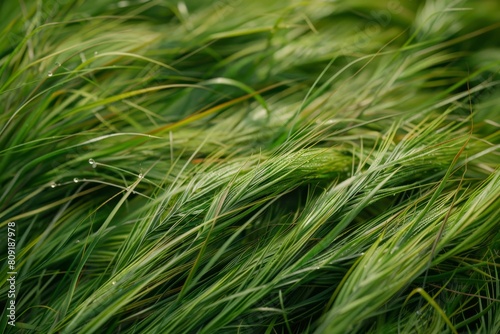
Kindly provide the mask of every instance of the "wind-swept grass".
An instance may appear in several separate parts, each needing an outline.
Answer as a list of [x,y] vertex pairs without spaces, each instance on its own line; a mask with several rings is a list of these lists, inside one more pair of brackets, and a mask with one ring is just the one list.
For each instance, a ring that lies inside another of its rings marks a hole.
[[[0,332],[79,333],[494,333],[500,332],[500,221],[500,117],[498,25],[496,1],[254,1],[55,1],[4,1],[0,6],[0,105],[0,240],[7,240],[7,223],[16,222],[16,327],[9,326],[6,307],[0,321]],[[2,249],[0,299],[8,303],[7,246]]]

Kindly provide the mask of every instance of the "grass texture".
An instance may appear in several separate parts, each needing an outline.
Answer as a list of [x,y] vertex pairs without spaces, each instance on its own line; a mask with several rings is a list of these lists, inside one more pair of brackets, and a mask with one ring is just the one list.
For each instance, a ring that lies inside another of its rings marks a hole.
[[5,0],[0,4],[0,175],[1,305],[7,302],[7,223],[16,222],[16,328],[8,324],[7,309],[3,306],[0,332],[5,333],[500,333],[500,48],[498,43],[500,2],[494,0],[284,1],[265,0],[175,1],[164,0],[92,1],[68,0]]

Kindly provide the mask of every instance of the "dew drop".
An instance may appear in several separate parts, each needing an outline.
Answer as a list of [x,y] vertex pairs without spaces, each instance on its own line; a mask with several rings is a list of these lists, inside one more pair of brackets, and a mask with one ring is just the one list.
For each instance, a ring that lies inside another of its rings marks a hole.
[[78,184],[79,180],[78,178],[74,178],[73,180],[76,184],[77,182]]
[[90,159],[88,160],[89,164],[91,164],[93,168],[96,168],[97,165],[94,159]]
[[57,186],[56,183],[52,183],[51,186],[51,188],[55,188]]
[[138,176],[139,179],[142,179],[144,177],[142,173],[141,172]]
[[114,285],[117,283],[114,281],[111,283]]
[[75,243],[80,243],[80,240],[76,240]]
[[48,73],[48,77],[52,77],[53,75],[53,74],[50,70]]
[[55,66],[60,67],[61,65],[61,63],[57,62],[56,61]]
[[94,55],[98,55],[99,52],[98,51],[94,51]]

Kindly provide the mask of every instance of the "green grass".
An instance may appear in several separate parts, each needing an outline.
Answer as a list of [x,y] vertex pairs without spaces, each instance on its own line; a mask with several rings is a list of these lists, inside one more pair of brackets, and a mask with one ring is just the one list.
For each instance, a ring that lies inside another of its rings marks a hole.
[[500,333],[500,49],[498,45],[498,1],[320,1],[260,1],[232,0],[210,1],[150,1],[6,0],[0,4],[0,175],[1,305],[9,303],[7,233],[8,222],[16,222],[16,328],[8,324],[8,309],[2,307],[1,333]]

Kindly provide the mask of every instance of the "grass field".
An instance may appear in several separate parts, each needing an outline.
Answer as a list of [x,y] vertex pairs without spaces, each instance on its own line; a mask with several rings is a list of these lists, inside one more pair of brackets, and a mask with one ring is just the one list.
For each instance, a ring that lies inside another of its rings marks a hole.
[[159,0],[5,0],[0,3],[0,272],[0,333],[384,333],[500,333],[500,2],[493,0],[354,0],[255,0],[181,1]]

